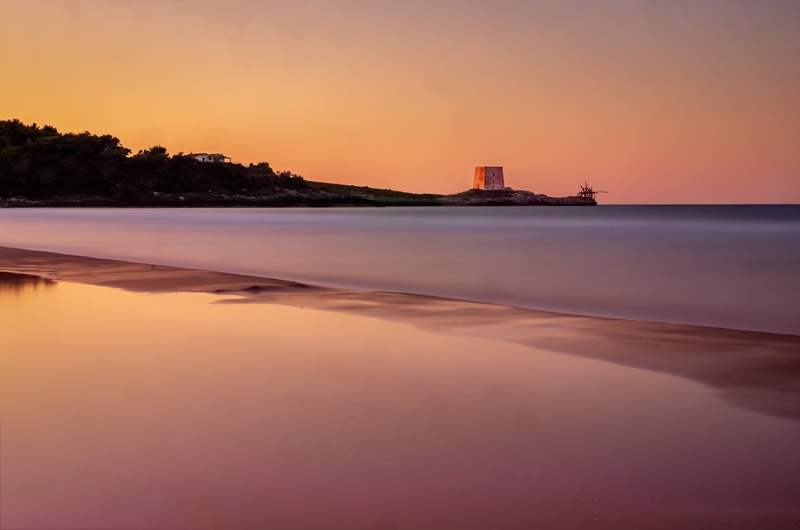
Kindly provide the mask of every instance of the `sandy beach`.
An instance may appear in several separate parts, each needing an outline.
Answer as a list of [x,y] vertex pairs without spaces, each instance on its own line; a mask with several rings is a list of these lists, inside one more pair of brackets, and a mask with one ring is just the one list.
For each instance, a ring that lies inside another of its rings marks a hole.
[[44,252],[0,247],[0,270],[50,279],[119,288],[136,292],[200,292],[220,295],[219,303],[268,303],[342,312],[409,323],[429,330],[507,341],[547,350],[581,356],[683,377],[712,386],[721,396],[735,404],[765,413],[800,420],[800,336],[567,315],[489,304],[399,293],[338,291],[289,281],[192,269],[91,258]]
[[0,359],[0,411],[2,415],[2,528],[474,528],[790,528],[799,522],[800,457],[799,338],[795,336],[562,315],[503,306],[396,293],[342,291],[265,278],[7,248],[0,248],[0,298],[4,343]]

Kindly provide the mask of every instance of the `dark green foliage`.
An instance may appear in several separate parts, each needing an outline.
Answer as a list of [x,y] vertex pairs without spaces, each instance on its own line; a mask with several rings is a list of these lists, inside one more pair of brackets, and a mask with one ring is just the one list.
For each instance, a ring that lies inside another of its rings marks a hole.
[[202,162],[182,153],[170,156],[165,147],[157,146],[133,154],[111,135],[97,136],[87,132],[79,134],[62,134],[50,126],[25,125],[18,120],[0,121],[0,206],[69,206],[262,207],[421,206],[442,204],[440,196],[307,181],[301,176],[288,171],[275,172],[266,162],[246,166],[220,162]]
[[275,189],[287,189],[302,190],[308,188],[302,176],[296,175],[288,171],[275,172],[268,163],[263,162],[258,164],[251,164],[248,169],[248,174],[247,187],[253,191],[259,191]]
[[266,162],[246,167],[239,164],[221,163],[204,163],[180,153],[171,157],[163,146],[155,146],[131,156],[130,150],[121,145],[118,139],[110,135],[98,136],[86,132],[79,134],[61,134],[54,127],[22,124],[19,120],[0,121],[0,197],[12,197],[37,200],[77,196],[97,196],[108,197],[122,204],[146,204],[162,194],[212,193],[219,194],[245,194],[259,191],[281,189],[301,189],[306,186],[302,178],[289,172],[275,173]]
[[40,128],[35,124],[27,126],[16,120],[0,121],[0,150],[8,147],[25,145],[29,141],[34,141],[43,137],[54,136],[58,135],[57,129],[47,126]]
[[129,150],[120,145],[118,139],[109,135],[97,136],[88,133],[74,134],[60,134],[55,128],[47,126],[40,128],[36,125],[26,126],[17,120],[0,122],[0,195],[37,198],[70,194],[103,194],[109,191],[120,176],[122,167],[126,162]]

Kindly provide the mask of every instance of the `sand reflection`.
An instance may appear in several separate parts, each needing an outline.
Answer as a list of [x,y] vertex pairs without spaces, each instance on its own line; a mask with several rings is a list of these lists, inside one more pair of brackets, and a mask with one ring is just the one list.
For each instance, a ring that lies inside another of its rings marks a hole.
[[11,272],[0,271],[0,296],[19,293],[24,290],[34,290],[42,287],[47,288],[54,287],[56,283],[52,280],[35,275]]
[[503,306],[397,293],[335,291],[289,281],[191,269],[90,258],[0,247],[0,267],[9,271],[47,276],[60,280],[118,287],[139,292],[204,292],[225,295],[224,303],[267,303],[328,310],[410,323],[427,330],[519,343],[533,348],[567,353],[684,377],[712,386],[731,403],[767,414],[800,420],[800,336],[575,316]]
[[729,407],[701,385],[681,379],[497,341],[433,333],[403,324],[345,314],[262,304],[213,304],[218,296],[202,294],[140,294],[63,282],[58,289],[27,291],[2,309],[4,346],[0,358],[0,413],[2,417],[2,528],[642,528],[659,526],[667,517],[678,526],[778,525],[797,520],[796,493],[800,487],[800,424]]

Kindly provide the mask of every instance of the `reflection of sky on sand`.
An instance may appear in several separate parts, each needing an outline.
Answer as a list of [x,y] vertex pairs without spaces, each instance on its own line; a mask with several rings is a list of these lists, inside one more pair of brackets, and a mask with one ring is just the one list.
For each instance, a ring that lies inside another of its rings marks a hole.
[[27,290],[35,290],[41,287],[47,288],[56,285],[53,281],[47,279],[32,275],[0,271],[0,295],[16,293]]
[[727,406],[704,386],[671,377],[494,341],[437,334],[392,322],[283,306],[211,304],[217,297],[197,294],[145,295],[61,282],[56,288],[0,292],[0,325],[4,346],[0,352],[0,414],[2,418],[2,527],[17,528],[409,528],[647,527],[667,520],[691,525],[709,521],[752,522],[752,527],[797,520],[796,494],[800,489],[800,424]]

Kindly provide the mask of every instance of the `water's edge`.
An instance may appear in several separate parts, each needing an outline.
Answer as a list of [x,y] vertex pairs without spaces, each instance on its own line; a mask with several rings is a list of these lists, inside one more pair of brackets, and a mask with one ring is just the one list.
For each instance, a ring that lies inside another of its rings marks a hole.
[[600,207],[589,209],[497,208],[321,210],[278,210],[256,209],[214,210],[24,210],[0,212],[0,244],[29,249],[221,271],[350,289],[401,292],[493,303],[572,314],[794,334],[799,335],[800,293],[800,207]]

